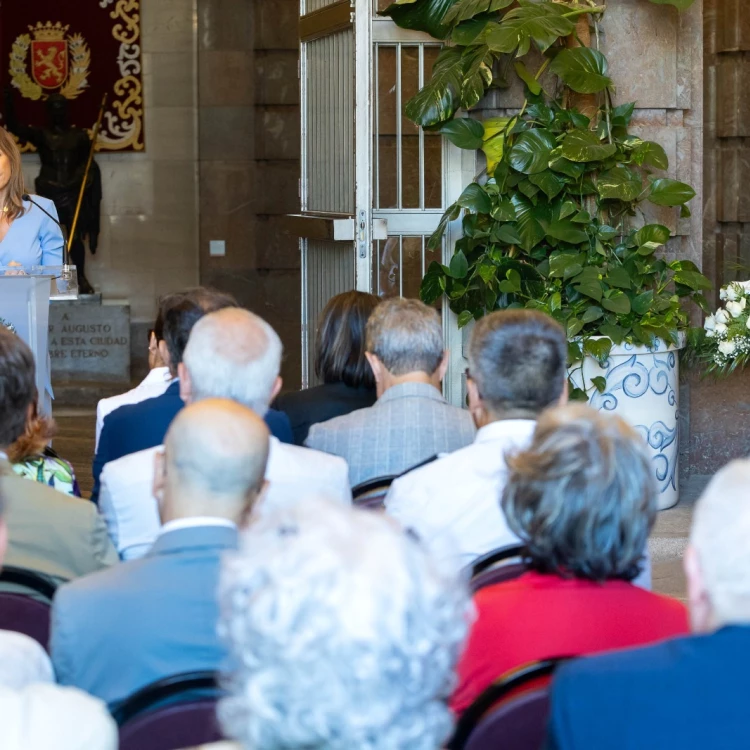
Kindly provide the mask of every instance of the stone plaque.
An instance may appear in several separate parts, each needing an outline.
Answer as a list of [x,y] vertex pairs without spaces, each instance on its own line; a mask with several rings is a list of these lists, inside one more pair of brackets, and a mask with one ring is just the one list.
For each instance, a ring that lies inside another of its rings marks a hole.
[[130,307],[128,303],[94,304],[83,301],[53,301],[50,306],[49,329],[49,345],[53,383],[63,381],[113,381],[130,382]]

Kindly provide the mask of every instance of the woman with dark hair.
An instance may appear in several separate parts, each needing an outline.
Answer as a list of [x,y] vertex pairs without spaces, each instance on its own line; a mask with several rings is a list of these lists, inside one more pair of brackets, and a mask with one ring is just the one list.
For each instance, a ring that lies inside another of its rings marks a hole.
[[288,415],[292,425],[295,443],[302,446],[312,425],[373,405],[376,400],[374,376],[365,357],[365,330],[367,321],[380,300],[377,296],[357,291],[351,291],[334,296],[329,300],[321,315],[317,332],[315,355],[315,374],[323,384],[301,391],[280,396],[274,406]]
[[[0,126],[0,266],[18,265],[25,267],[37,265],[62,266],[63,235],[58,225],[37,206],[22,199],[26,193],[22,171],[20,152],[11,135]],[[57,212],[53,201],[34,195],[34,200],[56,218]]]
[[455,711],[462,712],[495,680],[523,664],[552,657],[581,655],[651,643],[688,632],[688,613],[680,602],[649,592],[631,583],[640,573],[648,537],[656,517],[657,501],[651,461],[640,436],[618,417],[600,414],[584,404],[549,410],[539,419],[531,447],[506,458],[509,472],[501,503],[510,528],[526,546],[530,570],[521,577],[481,589],[474,598],[478,615],[459,668],[459,686],[451,703]]

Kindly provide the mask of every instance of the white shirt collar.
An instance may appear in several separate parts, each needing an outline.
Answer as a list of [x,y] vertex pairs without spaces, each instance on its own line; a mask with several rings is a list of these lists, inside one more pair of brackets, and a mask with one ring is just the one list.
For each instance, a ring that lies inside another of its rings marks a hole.
[[225,527],[234,529],[238,528],[235,523],[227,519],[215,517],[192,517],[172,520],[164,524],[160,529],[159,537],[171,531],[197,527],[212,526]]
[[479,429],[475,438],[475,443],[489,442],[501,439],[506,439],[510,435],[531,435],[534,431],[536,424],[536,420],[530,419],[509,419],[492,422]]
[[141,383],[141,385],[150,385],[160,383],[171,383],[172,381],[171,375],[168,367],[156,367],[149,371],[147,375]]

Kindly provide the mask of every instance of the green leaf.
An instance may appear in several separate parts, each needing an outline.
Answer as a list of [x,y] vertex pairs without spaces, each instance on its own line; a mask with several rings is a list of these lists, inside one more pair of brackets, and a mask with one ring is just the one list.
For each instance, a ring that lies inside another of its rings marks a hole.
[[483,121],[484,131],[484,137],[482,146],[480,147],[484,153],[487,161],[487,173],[492,174],[503,157],[505,142],[505,134],[511,121],[510,118],[502,117],[490,118]]
[[617,325],[611,324],[604,324],[599,327],[599,330],[602,335],[606,336],[612,340],[614,344],[618,345],[622,343],[627,332],[627,329]]
[[618,289],[608,291],[601,300],[601,304],[605,309],[620,315],[627,315],[631,310],[631,305],[629,297],[622,291]]
[[577,318],[573,317],[568,320],[566,330],[568,339],[574,338],[583,328],[584,325],[582,321]]
[[599,376],[591,378],[591,382],[599,393],[604,393],[606,389],[607,383],[606,379],[602,376]]
[[630,289],[632,285],[631,279],[627,271],[622,266],[615,266],[617,267],[610,268],[604,281],[610,286],[625,289]]
[[486,46],[482,45],[475,47],[469,47],[463,52],[462,59],[463,73],[462,77],[460,103],[463,108],[468,110],[477,104],[493,81],[492,67],[493,57]]
[[450,119],[460,107],[465,67],[461,50],[454,47],[445,47],[441,51],[433,67],[432,77],[419,92],[406,103],[405,114],[410,120],[423,127],[432,127]]
[[572,201],[568,200],[563,203],[560,207],[558,218],[561,219],[565,219],[578,212],[578,208],[576,204]]
[[709,279],[699,272],[688,270],[677,270],[673,278],[675,282],[689,287],[695,291],[706,290],[711,290],[713,286]]
[[654,298],[654,290],[648,290],[636,296],[632,301],[632,308],[635,313],[639,315],[645,315],[649,310]]
[[427,249],[433,251],[441,247],[443,237],[445,233],[448,224],[458,218],[461,212],[461,208],[457,203],[453,203],[446,211],[443,215],[435,231],[430,237],[427,244]]
[[494,28],[487,33],[487,44],[493,52],[508,53],[517,52],[516,57],[522,57],[528,54],[532,40],[541,52],[544,52],[561,37],[565,37],[572,33],[575,27],[574,22],[563,16],[570,11],[566,6],[551,3],[529,4],[524,3],[521,7],[512,10],[504,16],[501,24],[493,24]]
[[402,28],[426,32],[436,39],[444,39],[449,34],[450,26],[444,22],[445,14],[457,0],[397,0],[378,15],[390,17],[396,24]]
[[464,327],[474,319],[472,312],[467,310],[463,310],[458,316],[457,320],[458,328],[460,329]]
[[[580,274],[582,269],[581,263],[585,260],[585,254],[575,254],[558,252],[550,257],[549,262],[549,278],[561,278],[568,277]],[[569,269],[575,269],[579,269],[574,273],[570,272]]]
[[589,240],[588,235],[583,231],[577,225],[570,221],[563,220],[554,222],[547,227],[546,235],[562,241],[574,244],[580,244]]
[[514,0],[459,0],[453,6],[449,8],[443,19],[443,24],[456,24],[469,19],[472,19],[479,14],[501,10],[511,5]]
[[549,130],[538,128],[526,132],[520,135],[511,149],[509,155],[509,162],[514,169],[525,174],[532,174],[542,172],[548,168],[551,152],[557,145],[554,134]]
[[482,123],[476,120],[469,118],[455,118],[444,123],[438,130],[443,135],[452,143],[461,149],[476,150],[482,148],[484,141],[484,127]]
[[652,181],[650,194],[648,196],[648,200],[657,205],[673,207],[682,205],[694,198],[696,194],[693,188],[685,183],[675,180],[667,178],[661,178]]
[[610,353],[612,346],[612,341],[607,338],[599,338],[595,339],[589,338],[584,343],[584,353],[596,359],[602,366],[606,361]]
[[492,218],[496,220],[496,221],[505,222],[515,221],[516,217],[514,205],[509,198],[502,198],[496,206],[492,209],[491,214]]
[[489,214],[492,209],[492,202],[490,197],[484,189],[477,183],[470,183],[465,189],[455,204],[478,214]]
[[542,92],[542,87],[538,80],[528,70],[522,61],[517,61],[514,65],[517,74],[526,85],[532,95],[538,96]]
[[565,186],[565,181],[553,172],[548,169],[540,173],[529,175],[530,182],[540,188],[547,196],[551,200],[557,196],[562,191]]
[[554,59],[550,67],[551,71],[561,78],[564,83],[574,91],[584,94],[592,94],[600,92],[613,85],[612,79],[608,76],[608,65],[605,56],[597,50],[585,47],[563,49]]
[[592,298],[598,302],[602,302],[603,290],[601,282],[591,280],[593,281],[584,281],[578,284],[574,287],[576,291],[585,296]]
[[428,268],[420,287],[420,298],[425,304],[432,305],[441,297],[444,291],[444,273],[442,265],[433,260]]
[[555,312],[560,310],[562,306],[562,297],[560,292],[556,292],[551,295],[549,303],[550,312],[554,313]]
[[455,27],[451,34],[451,41],[455,44],[464,46],[468,46],[475,43],[483,33],[489,24],[489,19],[485,18],[476,18],[464,22]]
[[614,155],[618,147],[614,144],[603,143],[597,134],[591,131],[573,130],[563,139],[561,154],[564,158],[574,162],[588,162],[604,160]]
[[590,306],[584,313],[581,318],[584,324],[587,324],[595,321],[601,318],[604,314],[601,308],[597,306]]
[[685,219],[690,218],[692,215],[690,208],[684,203],[680,208],[680,218]]
[[487,284],[488,284],[496,278],[497,270],[497,266],[490,262],[484,261],[477,267],[477,272],[481,279]]
[[624,166],[617,166],[599,175],[597,189],[601,198],[631,202],[637,199],[642,190],[642,181],[640,175]]
[[458,250],[451,259],[448,274],[451,278],[458,279],[464,279],[468,273],[468,262],[463,250]]
[[629,125],[635,110],[635,102],[629,102],[615,107],[612,111],[612,117],[613,123],[621,124],[624,128]]
[[[586,165],[582,163],[577,163],[558,157],[554,159],[554,156],[549,165],[552,170],[574,179],[580,179],[586,171]],[[557,149],[553,152],[553,153],[557,153]]]
[[512,224],[502,224],[493,231],[493,238],[502,243],[509,245],[521,245],[522,243],[521,239],[517,230]]
[[683,10],[687,9],[692,6],[692,5],[695,0],[649,0],[653,3],[659,5],[671,5],[675,7],[679,10]]
[[658,246],[666,244],[670,237],[670,230],[665,226],[657,224],[649,224],[644,226],[636,232],[633,237],[634,242],[639,246],[645,245],[647,243],[654,243]]
[[521,291],[521,277],[517,270],[512,269],[507,271],[506,276],[507,280],[500,282],[499,287],[500,291],[509,294],[515,293]]
[[547,222],[548,218],[543,207],[536,207],[528,199],[516,193],[511,198],[516,212],[518,233],[521,240],[521,246],[526,252],[530,251],[545,238],[546,234],[542,221]]
[[669,161],[666,153],[664,149],[660,144],[650,141],[643,141],[633,152],[633,157],[635,162],[640,166],[649,166],[658,169],[666,170],[669,166]]

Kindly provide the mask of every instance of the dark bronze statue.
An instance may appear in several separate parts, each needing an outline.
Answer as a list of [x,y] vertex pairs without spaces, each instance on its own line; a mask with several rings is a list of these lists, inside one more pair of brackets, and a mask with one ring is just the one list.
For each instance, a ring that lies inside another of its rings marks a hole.
[[[72,225],[91,147],[91,141],[87,131],[69,125],[68,100],[60,94],[52,94],[46,101],[48,124],[44,129],[20,124],[16,117],[12,89],[5,89],[5,124],[20,140],[29,142],[37,148],[41,162],[41,171],[35,182],[36,193],[54,201],[61,223],[68,233]],[[80,293],[86,294],[94,291],[85,276],[86,240],[93,255],[97,250],[100,227],[100,207],[102,196],[101,173],[97,164],[93,161],[87,182],[75,237],[69,238],[71,263],[77,267]]]

